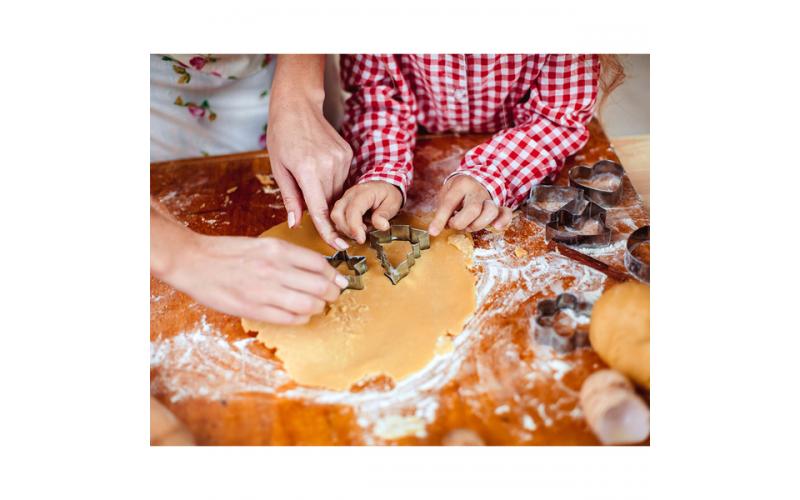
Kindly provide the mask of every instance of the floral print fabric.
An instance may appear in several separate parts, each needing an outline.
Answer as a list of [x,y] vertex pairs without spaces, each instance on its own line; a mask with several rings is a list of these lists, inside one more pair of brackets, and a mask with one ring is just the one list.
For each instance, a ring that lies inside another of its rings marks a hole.
[[274,73],[275,57],[268,55],[151,55],[150,96],[151,162],[208,155],[214,155],[262,149],[266,146],[266,128],[269,99],[269,91]]

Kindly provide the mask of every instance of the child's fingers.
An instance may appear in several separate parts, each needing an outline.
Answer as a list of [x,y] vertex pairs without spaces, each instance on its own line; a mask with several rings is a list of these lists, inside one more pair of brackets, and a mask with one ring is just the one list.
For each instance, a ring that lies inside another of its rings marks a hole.
[[467,197],[464,202],[463,207],[450,219],[449,224],[450,227],[457,230],[464,230],[469,225],[475,221],[481,213],[483,205],[482,201],[476,200],[472,197]]
[[373,212],[371,218],[372,225],[378,229],[383,230],[388,230],[390,226],[389,220],[395,216],[399,210],[402,203],[402,196],[395,196],[387,195],[378,207],[373,208]]
[[472,232],[480,230],[493,222],[498,217],[500,210],[492,200],[484,200],[482,210],[478,216],[472,223],[467,226],[466,231]]
[[463,193],[457,190],[447,190],[442,197],[434,217],[429,226],[428,231],[432,236],[436,236],[441,232],[451,215],[462,202],[464,197]]
[[345,225],[347,229],[347,233],[354,239],[360,243],[364,243],[366,239],[366,227],[363,221],[363,216],[372,207],[372,194],[367,191],[363,191],[352,198],[345,210]]
[[507,207],[501,207],[499,211],[499,215],[496,220],[492,224],[495,229],[502,229],[508,225],[511,221],[513,214],[511,208]]

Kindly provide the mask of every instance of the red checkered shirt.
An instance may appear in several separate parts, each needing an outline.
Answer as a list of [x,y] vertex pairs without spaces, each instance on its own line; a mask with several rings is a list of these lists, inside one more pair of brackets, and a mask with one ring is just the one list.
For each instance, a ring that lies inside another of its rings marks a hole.
[[343,135],[353,148],[354,156],[351,168],[351,182],[384,181],[399,187],[404,193],[412,181],[413,169],[412,164],[417,128],[421,126],[431,133],[454,132],[495,133],[491,140],[467,151],[459,167],[452,175],[468,175],[483,184],[498,205],[516,207],[525,197],[532,186],[560,169],[566,157],[577,152],[588,140],[587,124],[593,115],[600,66],[598,57],[593,55],[342,55],[341,70],[345,89],[353,94],[347,99]]

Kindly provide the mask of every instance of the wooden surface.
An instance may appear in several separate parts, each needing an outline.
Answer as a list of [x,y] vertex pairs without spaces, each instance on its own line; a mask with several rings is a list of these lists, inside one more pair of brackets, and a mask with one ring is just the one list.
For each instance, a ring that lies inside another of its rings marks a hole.
[[650,204],[650,137],[648,133],[644,135],[626,136],[611,138],[610,142],[616,153],[625,167],[627,173],[634,187],[640,196],[645,207],[649,210]]
[[[563,356],[535,343],[530,332],[530,321],[537,301],[563,291],[572,291],[595,299],[609,282],[604,275],[546,248],[541,227],[517,215],[503,235],[484,231],[474,234],[476,253],[474,268],[482,293],[476,314],[456,340],[454,350],[408,381],[370,380],[342,394],[298,386],[286,376],[275,353],[252,340],[253,334],[242,331],[239,319],[209,309],[151,277],[151,393],[185,423],[199,444],[257,445],[262,444],[426,444],[461,443],[472,440],[491,445],[598,444],[583,419],[576,397],[583,379],[605,365],[589,347]],[[269,172],[269,157],[264,151],[237,155],[151,164],[151,194],[194,231],[207,234],[256,236],[286,218],[275,184],[263,185],[254,174]],[[420,138],[415,157],[415,180],[409,192],[409,208],[426,209],[445,175],[455,167],[464,152],[489,136],[473,136]],[[614,244],[605,249],[591,251],[591,256],[624,273],[622,241],[634,228],[648,223],[649,215],[626,177],[623,205],[609,212],[609,224],[614,230]],[[591,123],[592,139],[575,158],[569,158],[556,183],[566,183],[566,170],[577,161],[592,162],[602,158],[617,159],[598,123]]]

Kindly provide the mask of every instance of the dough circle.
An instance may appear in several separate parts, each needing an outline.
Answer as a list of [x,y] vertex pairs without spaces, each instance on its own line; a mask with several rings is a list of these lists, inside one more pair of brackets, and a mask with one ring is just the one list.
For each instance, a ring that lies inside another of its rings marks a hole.
[[[363,276],[364,290],[347,290],[323,313],[313,316],[307,325],[286,326],[241,319],[244,330],[258,332],[257,339],[276,351],[289,375],[300,384],[336,390],[348,390],[354,383],[383,374],[397,382],[420,370],[430,362],[448,336],[457,336],[475,309],[475,277],[467,268],[470,259],[456,245],[463,246],[464,237],[450,230],[446,230],[431,240],[431,248],[423,251],[408,275],[395,286],[386,277],[373,249],[366,245],[353,244],[348,253],[367,256],[368,272]],[[273,227],[260,236],[278,238],[329,255],[334,252],[318,235],[308,214],[304,214],[298,227],[290,229],[285,222]],[[393,242],[387,252],[392,262],[397,262],[410,247],[406,242]],[[398,216],[395,223],[409,220]],[[351,272],[341,265],[340,272]],[[454,244],[447,243],[452,235]]]
[[590,341],[593,348],[608,365],[629,377],[638,384],[649,389],[650,379],[650,309],[649,286],[633,281],[629,281],[614,286],[604,292],[593,307],[590,328]]

